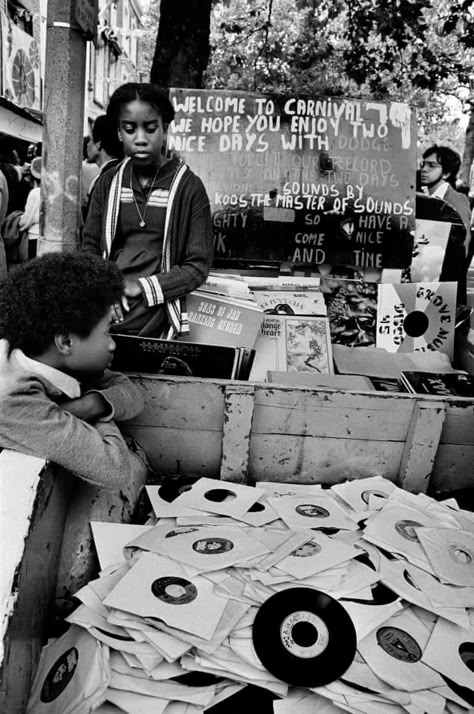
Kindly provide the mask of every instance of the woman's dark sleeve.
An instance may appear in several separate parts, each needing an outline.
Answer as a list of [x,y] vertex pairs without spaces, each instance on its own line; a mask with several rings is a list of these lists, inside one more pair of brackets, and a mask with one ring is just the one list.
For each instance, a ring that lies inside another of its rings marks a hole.
[[102,238],[103,230],[102,226],[105,219],[109,182],[105,180],[106,176],[99,178],[95,185],[91,195],[87,215],[82,233],[81,250],[90,253],[97,255],[102,256],[103,252],[103,245]]
[[171,268],[168,272],[156,274],[139,280],[143,290],[145,304],[149,307],[183,296],[200,286],[207,278],[213,260],[213,238],[211,214],[209,200],[202,181],[195,176],[188,191],[187,205],[189,210],[185,212],[188,218],[186,224],[180,223],[180,229],[185,237],[185,243],[181,258]]

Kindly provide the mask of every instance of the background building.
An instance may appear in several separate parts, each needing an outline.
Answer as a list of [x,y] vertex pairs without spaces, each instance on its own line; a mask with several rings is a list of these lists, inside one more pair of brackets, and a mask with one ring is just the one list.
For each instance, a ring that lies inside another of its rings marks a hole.
[[42,141],[42,84],[41,61],[41,17],[40,0],[0,0],[1,62],[0,85],[0,134],[12,136],[19,151],[29,143]]
[[139,0],[99,0],[99,23],[96,43],[88,42],[86,73],[85,118],[85,135],[87,133],[96,116],[104,113],[110,96],[117,87],[128,81],[139,81],[138,54],[139,38],[142,30],[141,19],[143,12],[143,3]]
[[[42,141],[43,98],[47,16],[47,0],[0,0],[0,42],[1,60],[0,83],[0,135],[9,135],[23,159],[28,144]],[[95,117],[105,111],[111,93],[123,82],[138,80],[138,48],[143,10],[142,0],[99,0],[99,20],[95,42],[87,42],[87,54],[84,117],[84,135],[88,134]]]

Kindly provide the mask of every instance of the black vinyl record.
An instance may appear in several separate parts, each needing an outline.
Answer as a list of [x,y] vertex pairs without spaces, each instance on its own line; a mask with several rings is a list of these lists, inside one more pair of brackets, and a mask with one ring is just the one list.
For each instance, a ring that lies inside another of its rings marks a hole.
[[252,635],[255,650],[264,667],[277,678],[291,685],[306,687],[318,687],[329,683],[340,677],[348,668],[354,659],[357,643],[356,633],[350,616],[339,602],[326,594],[315,589],[300,587],[277,592],[261,605],[254,620]]

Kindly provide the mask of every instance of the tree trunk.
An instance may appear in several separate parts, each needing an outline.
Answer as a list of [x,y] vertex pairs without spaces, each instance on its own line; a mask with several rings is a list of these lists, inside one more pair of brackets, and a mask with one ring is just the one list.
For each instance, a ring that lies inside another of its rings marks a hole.
[[474,101],[472,101],[469,122],[466,130],[465,143],[460,173],[460,178],[463,184],[469,186],[470,184],[470,179],[471,167],[474,160]]
[[160,19],[155,51],[150,76],[151,82],[166,87],[202,88],[203,74],[207,66],[210,50],[209,42],[210,26],[210,17],[212,0],[161,0],[160,9]]

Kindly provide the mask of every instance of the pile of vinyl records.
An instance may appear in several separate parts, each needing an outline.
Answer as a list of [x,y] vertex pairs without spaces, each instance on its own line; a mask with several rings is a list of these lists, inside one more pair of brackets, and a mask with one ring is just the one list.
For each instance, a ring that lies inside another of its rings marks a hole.
[[65,635],[45,647],[29,702],[29,714],[83,714],[90,711],[138,714],[198,714],[224,702],[222,711],[234,711],[232,701],[251,685],[272,694],[274,714],[325,714],[342,711],[367,714],[438,714],[474,711],[474,514],[459,509],[453,500],[440,503],[424,495],[405,492],[381,476],[338,484],[327,490],[315,485],[261,483],[253,487],[208,479],[174,480],[146,488],[155,514],[145,526],[93,523],[92,528],[102,570],[99,577],[76,593],[81,605],[67,618],[71,625]]

